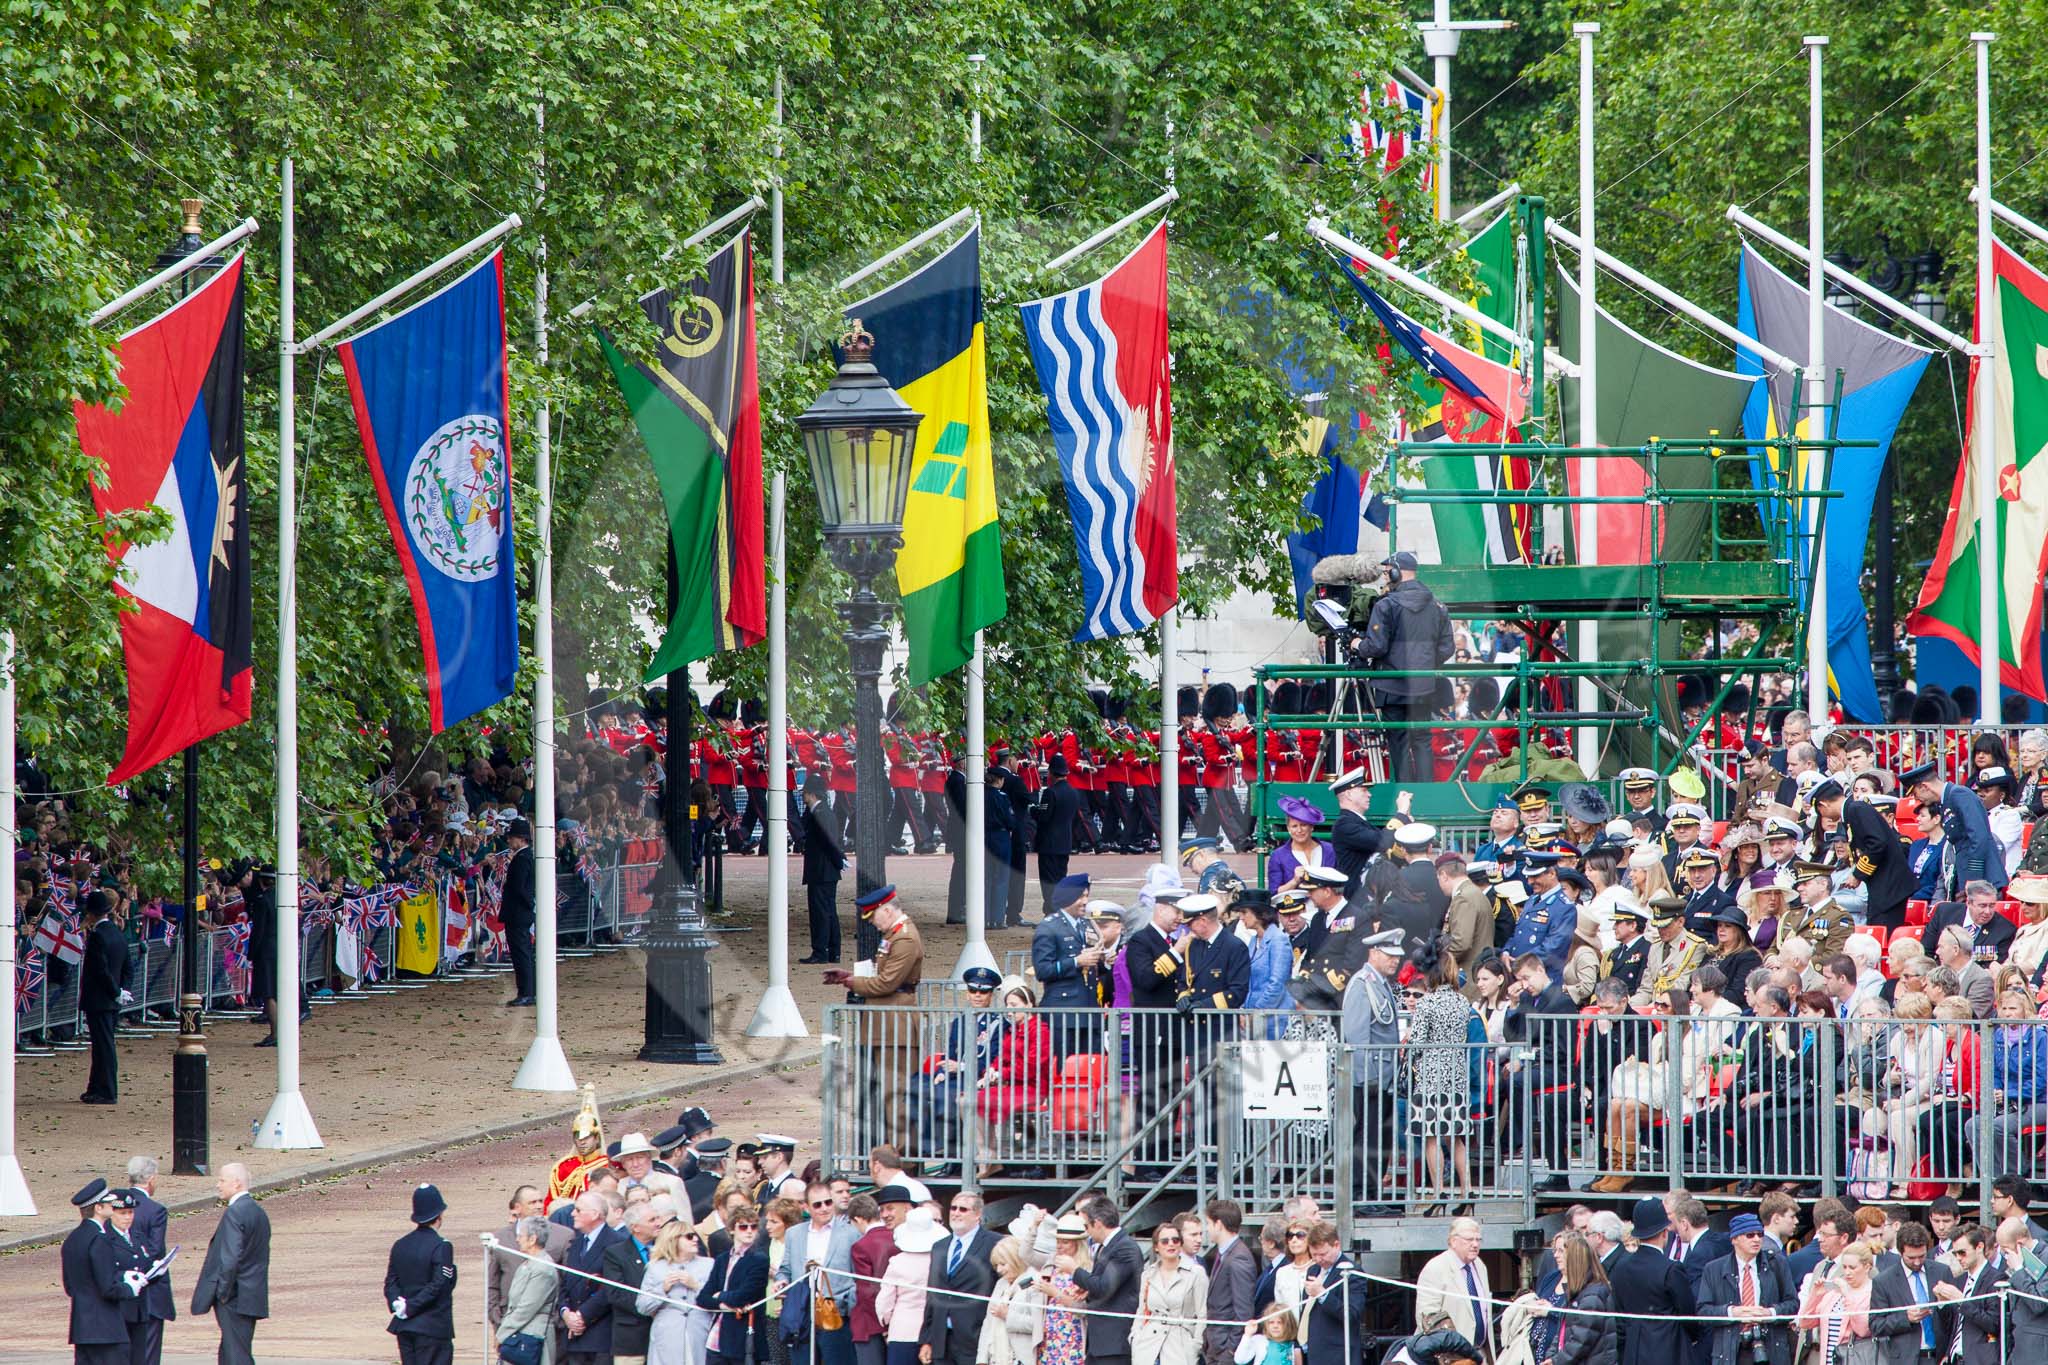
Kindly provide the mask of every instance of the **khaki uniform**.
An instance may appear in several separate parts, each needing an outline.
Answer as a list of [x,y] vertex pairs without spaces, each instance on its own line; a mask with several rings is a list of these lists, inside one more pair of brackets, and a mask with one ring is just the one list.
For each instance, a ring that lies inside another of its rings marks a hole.
[[1710,959],[1713,951],[1703,938],[1689,931],[1682,933],[1677,939],[1667,943],[1660,934],[1653,930],[1640,984],[1631,998],[1631,1005],[1639,1011],[1647,1010],[1652,1002],[1671,990],[1688,986],[1695,971]]
[[1471,970],[1484,950],[1492,946],[1494,938],[1494,916],[1486,891],[1469,880],[1461,880],[1452,893],[1444,925],[1446,947],[1456,962],[1462,979],[1469,979]]
[[1778,940],[1795,935],[1813,947],[1816,967],[1829,957],[1841,953],[1844,944],[1856,927],[1851,914],[1830,898],[1813,907],[1799,905],[1788,909],[1779,921]]
[[[867,1077],[865,1109],[874,1143],[887,1143],[908,1152],[911,1133],[908,1117],[909,1078],[919,1061],[919,1029],[913,1016],[884,1016],[868,1021]],[[917,984],[921,979],[925,949],[919,931],[906,914],[877,947],[874,976],[850,978],[845,987],[865,1005],[908,1007],[915,1005]]]

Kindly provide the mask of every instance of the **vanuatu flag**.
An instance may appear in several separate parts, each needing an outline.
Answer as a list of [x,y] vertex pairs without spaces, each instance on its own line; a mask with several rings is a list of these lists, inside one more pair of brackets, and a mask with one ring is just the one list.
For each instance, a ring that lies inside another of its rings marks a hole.
[[711,259],[703,275],[673,289],[656,290],[640,302],[660,335],[653,367],[628,361],[601,331],[600,344],[648,449],[662,493],[676,569],[671,619],[645,676],[650,681],[717,652],[759,644],[766,636],[762,455],[756,362],[750,234],[744,232]]
[[[1994,306],[1976,311],[1976,339],[1992,347],[1994,409],[1991,466],[1996,470],[1999,625],[1997,642],[2002,683],[2037,700],[2048,700],[2040,659],[2044,572],[2048,572],[2048,412],[2048,278],[1999,243],[1994,244]],[[1910,621],[1912,633],[1949,639],[1975,664],[1982,646],[1977,485],[1986,464],[1979,450],[1966,449],[1954,482],[1952,500],[1940,545]],[[1977,390],[1973,360],[1969,428],[1974,440]]]
[[989,426],[978,225],[944,253],[902,281],[846,309],[875,338],[873,363],[906,404],[923,415],[914,453],[897,569],[909,649],[909,684],[920,685],[965,666],[972,653],[975,632],[1004,619],[1006,603]]
[[156,319],[124,336],[119,343],[120,376],[127,395],[118,412],[80,403],[74,407],[81,449],[105,462],[106,478],[90,492],[101,516],[156,506],[170,521],[170,534],[147,545],[110,543],[109,552],[119,564],[116,592],[135,605],[119,617],[127,675],[128,731],[123,756],[107,781],[120,783],[209,736],[245,722],[251,715],[252,608],[243,430],[243,255],[237,254],[214,278]]

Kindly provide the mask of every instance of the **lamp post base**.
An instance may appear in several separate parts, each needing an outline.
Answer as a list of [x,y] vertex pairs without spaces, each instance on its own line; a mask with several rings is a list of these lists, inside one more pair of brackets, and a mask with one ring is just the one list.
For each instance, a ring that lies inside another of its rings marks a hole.
[[257,1149],[285,1151],[320,1148],[324,1146],[307,1104],[298,1090],[278,1093],[251,1144]]
[[659,921],[645,939],[646,961],[645,1023],[639,1061],[715,1066],[724,1060],[712,1041],[711,990],[707,954],[716,944],[703,927],[696,888],[677,880],[664,893]]
[[172,1169],[175,1174],[209,1175],[209,1061],[200,1013],[200,997],[186,994],[180,1000],[180,1032],[173,1062],[173,1128]]
[[558,1035],[541,1036],[536,1035],[512,1083],[514,1089],[550,1092],[570,1092],[576,1089],[571,1069]]
[[747,1037],[800,1038],[810,1036],[801,1009],[788,985],[771,985],[766,989],[751,1021],[745,1030]]

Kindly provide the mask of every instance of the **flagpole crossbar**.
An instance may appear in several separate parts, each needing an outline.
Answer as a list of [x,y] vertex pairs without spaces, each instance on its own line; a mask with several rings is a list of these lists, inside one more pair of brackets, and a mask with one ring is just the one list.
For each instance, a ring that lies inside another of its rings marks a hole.
[[[1828,261],[1822,260],[1822,273],[1880,309],[1950,349],[1974,357],[1984,353],[1977,344],[1934,322],[1852,273]],[[1745,232],[1773,246],[1802,264],[1810,264],[1810,253],[1806,247],[1756,219],[1735,205],[1730,205],[1725,216]],[[1753,350],[1756,343],[1746,342]]]
[[1458,215],[1452,221],[1455,226],[1464,228],[1511,202],[1521,194],[1521,185],[1516,181]]
[[441,275],[454,266],[522,226],[521,216],[514,212],[498,223],[304,341],[291,344],[289,348],[294,355],[309,354],[364,319],[375,315],[391,303]]
[[[2019,229],[2037,242],[2048,243],[2048,229],[2005,204],[1994,199],[1991,204],[1991,212],[1995,218]],[[1976,203],[1979,197],[1977,189],[1973,186],[1969,195],[1970,202]]]
[[1180,199],[1178,188],[1169,187],[1166,191],[1140,207],[1130,212],[1041,267],[1039,274],[1049,274],[1091,252],[1132,226]]
[[963,209],[934,225],[839,281],[835,287],[835,292],[843,293],[937,238],[969,221],[978,219],[978,210],[971,207]]
[[[684,239],[682,243],[664,252],[657,264],[664,265],[682,250],[693,249],[720,232],[732,226],[765,207],[765,202],[755,194],[733,209],[709,222]],[[596,306],[598,298],[593,295],[569,309],[569,318],[579,320],[589,314]],[[640,276],[636,274],[629,277],[629,283],[637,282]]]
[[255,217],[248,217],[219,237],[195,250],[98,309],[89,317],[89,324],[97,326],[119,314],[135,303],[193,270],[206,266],[213,258],[244,240],[260,229]]

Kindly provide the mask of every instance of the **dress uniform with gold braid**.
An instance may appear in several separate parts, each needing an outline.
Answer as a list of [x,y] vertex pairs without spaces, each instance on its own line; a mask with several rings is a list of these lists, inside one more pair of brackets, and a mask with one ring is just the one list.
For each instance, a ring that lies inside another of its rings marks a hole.
[[1695,972],[1711,958],[1712,948],[1698,935],[1682,928],[1675,938],[1665,940],[1662,930],[1675,921],[1683,922],[1686,902],[1675,896],[1660,896],[1652,899],[1650,909],[1653,926],[1640,985],[1630,1003],[1640,1012],[1671,990],[1687,986]]
[[1648,961],[1651,941],[1648,935],[1648,913],[1639,906],[1625,903],[1615,907],[1614,918],[1618,924],[1623,918],[1636,922],[1640,930],[1636,937],[1626,942],[1620,942],[1604,954],[1600,965],[1599,980],[1614,978],[1622,980],[1632,996],[1639,989]]

